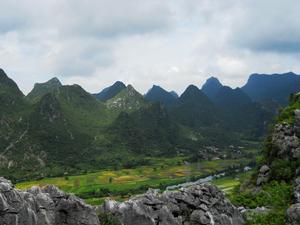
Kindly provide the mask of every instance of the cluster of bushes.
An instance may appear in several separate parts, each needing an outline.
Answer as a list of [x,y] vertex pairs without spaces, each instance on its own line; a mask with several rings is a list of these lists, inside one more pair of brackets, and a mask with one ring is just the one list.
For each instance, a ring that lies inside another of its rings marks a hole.
[[134,194],[138,194],[146,192],[149,188],[162,188],[167,186],[163,184],[158,185],[160,186],[154,187],[155,186],[150,187],[149,185],[142,185],[130,190],[130,192],[127,191],[129,190],[121,190],[117,191],[115,190],[111,190],[107,188],[103,188],[90,192],[83,193],[78,195],[79,197],[84,199],[93,198],[98,198],[110,196],[120,196],[124,197],[126,196],[130,196]]
[[109,213],[99,213],[98,216],[101,225],[121,225],[120,221],[113,215]]
[[248,219],[246,223],[246,225],[281,225],[285,224],[285,220],[286,212],[283,210],[276,210],[278,211],[273,210],[268,213],[256,214],[248,215]]
[[300,96],[298,95],[293,94],[291,95],[290,95],[289,99],[290,105],[285,108],[280,110],[280,112],[277,118],[277,122],[282,123],[282,122],[286,122],[290,124],[293,124],[294,122],[294,110],[300,108]]
[[269,183],[264,185],[261,190],[256,192],[252,189],[244,190],[243,192],[235,191],[235,193],[230,196],[232,203],[238,206],[241,206],[252,209],[264,206],[271,210],[266,213],[254,214],[256,213],[250,213],[247,218],[248,218],[247,224],[256,225],[268,224],[269,225],[280,225],[284,224],[287,207],[292,203],[293,195],[293,189],[292,185],[284,181],[279,182],[277,181],[272,181]]
[[293,191],[292,185],[283,181],[281,182],[275,181],[273,181],[263,186],[261,190],[255,192],[251,189],[243,191],[244,192],[237,193],[231,196],[231,200],[235,205],[242,206],[249,208],[254,208],[264,206],[274,208],[279,208],[283,206],[284,204],[289,203],[291,202]]

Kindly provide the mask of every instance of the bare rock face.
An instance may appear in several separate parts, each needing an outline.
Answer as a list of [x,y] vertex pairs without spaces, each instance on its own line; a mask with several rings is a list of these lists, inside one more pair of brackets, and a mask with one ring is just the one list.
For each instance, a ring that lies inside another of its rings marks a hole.
[[154,190],[150,190],[145,194],[137,196],[125,202],[121,203],[109,200],[104,203],[105,204],[97,209],[103,213],[110,213],[118,217],[123,225],[203,225],[211,225],[215,224],[222,225],[241,225],[245,223],[242,216],[238,209],[233,206],[224,196],[222,192],[216,187],[210,184],[202,184],[200,185],[195,185],[187,188],[183,188],[178,191],[166,191],[161,194]]
[[[274,151],[272,153],[274,157],[282,160],[291,161],[300,160],[300,110],[294,110],[294,117],[295,119],[294,124],[282,123],[276,124],[273,131],[271,140]],[[270,165],[263,165],[260,169],[257,180],[257,186],[261,185],[269,181],[270,176],[271,172]],[[295,171],[296,175],[299,171]]]
[[294,112],[295,118],[295,122],[294,127],[295,133],[299,138],[300,136],[300,110],[298,109],[297,108]]
[[291,205],[287,210],[287,218],[288,222],[292,225],[299,225],[300,223],[300,203],[298,203]]
[[53,185],[47,186],[45,188],[33,187],[27,191],[22,191],[15,189],[11,182],[3,178],[0,178],[0,224],[3,225],[100,225],[99,221],[95,211],[91,206],[87,205],[80,199],[74,196],[63,192]]
[[268,182],[270,177],[270,168],[266,165],[264,165],[260,168],[257,180],[257,184],[258,186]]
[[293,225],[299,225],[300,223],[300,177],[299,177],[295,179],[294,194],[295,204],[292,205],[288,208],[287,213],[287,218],[288,222],[289,222]]
[[294,126],[287,124],[277,124],[275,127],[272,138],[272,142],[279,150],[277,153],[277,157],[283,159],[290,160],[295,159],[299,159],[300,157],[300,145],[298,136],[296,134],[296,130],[297,130],[296,126]]

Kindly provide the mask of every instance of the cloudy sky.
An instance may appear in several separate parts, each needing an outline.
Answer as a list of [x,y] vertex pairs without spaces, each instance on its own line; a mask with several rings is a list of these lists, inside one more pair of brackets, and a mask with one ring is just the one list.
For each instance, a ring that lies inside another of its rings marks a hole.
[[78,83],[89,92],[96,92],[118,80],[133,84],[140,92],[145,92],[155,83],[169,90],[175,90],[180,93],[191,83],[201,86],[206,79],[214,74],[225,84],[235,87],[244,84],[250,73],[267,73],[292,71],[300,73],[300,0],[294,0],[125,0],[0,0],[0,65],[18,84],[25,93],[29,92],[35,82],[43,82],[56,75],[65,84]]

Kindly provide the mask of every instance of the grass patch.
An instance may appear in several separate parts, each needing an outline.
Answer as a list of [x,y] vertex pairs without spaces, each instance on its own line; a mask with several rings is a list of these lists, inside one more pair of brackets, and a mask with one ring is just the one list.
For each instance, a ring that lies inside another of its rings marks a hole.
[[233,193],[232,192],[236,186],[240,185],[240,180],[239,182],[238,178],[233,178],[229,177],[231,178],[222,178],[214,180],[212,183],[216,185],[216,186],[227,194]]
[[215,185],[224,192],[225,192],[225,194],[229,196],[234,193],[235,189],[247,179],[251,176],[253,172],[252,171],[248,171],[248,172],[236,174],[232,176],[228,176],[221,178],[216,179],[211,182]]
[[259,214],[251,212],[247,213],[247,225],[280,225],[285,224],[286,215],[286,211],[289,205],[292,204],[292,196],[293,190],[291,185],[283,181],[281,182],[273,181],[263,186],[263,188],[259,191],[255,191],[250,188],[241,192],[238,191],[240,184],[244,183],[245,180],[249,180],[251,176],[252,172],[248,171],[250,172],[235,175],[237,176],[226,177],[214,180],[213,181],[214,184],[224,191],[227,196],[235,206],[243,206],[247,208],[254,209],[257,207],[267,207],[271,211],[264,213]]
[[246,190],[240,193],[235,193],[229,196],[232,203],[238,206],[242,206],[253,209],[264,206],[271,210],[270,212],[257,214],[258,213],[247,213],[247,225],[259,225],[263,224],[274,225],[280,225],[284,224],[286,216],[286,211],[290,204],[292,204],[293,194],[293,189],[291,184],[284,182],[273,181],[264,185],[261,190],[257,191],[251,190],[253,189]]
[[252,189],[244,191],[244,192],[236,194],[231,199],[231,200],[235,205],[239,205],[247,207],[252,209],[258,207],[264,206],[266,207],[278,209],[290,203],[291,203],[292,195],[292,185],[284,182],[282,182],[273,181],[269,183],[263,186],[263,187],[260,191],[254,192]]

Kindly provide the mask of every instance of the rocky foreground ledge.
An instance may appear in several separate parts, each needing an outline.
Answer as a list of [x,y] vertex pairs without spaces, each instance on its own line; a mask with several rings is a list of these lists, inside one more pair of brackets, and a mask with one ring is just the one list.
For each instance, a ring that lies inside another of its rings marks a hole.
[[243,218],[239,211],[226,199],[221,191],[213,185],[207,184],[197,185],[175,191],[166,191],[161,194],[154,190],[150,190],[145,194],[137,196],[125,202],[121,203],[113,201],[107,201],[101,206],[95,208],[86,204],[80,199],[72,195],[64,193],[54,186],[50,185],[43,188],[33,187],[26,191],[22,191],[15,189],[11,182],[3,178],[0,178],[0,225],[100,225],[96,212],[101,213],[108,213],[117,217],[123,225],[200,225],[204,224],[217,225],[240,225],[244,224]]
[[15,189],[11,182],[3,178],[0,178],[0,224],[3,225],[100,225],[99,221],[95,211],[91,206],[87,205],[80,199],[73,195],[67,194],[61,191],[56,187],[52,185],[47,186],[43,188],[33,187],[26,191],[22,191]]
[[245,223],[242,216],[238,209],[233,206],[224,196],[222,192],[216,187],[210,184],[202,184],[200,185],[195,185],[187,188],[183,188],[178,191],[166,191],[161,194],[154,190],[150,190],[145,194],[137,196],[125,202],[121,203],[114,201],[106,201],[98,210],[116,215],[124,225],[207,225],[241,225]]

